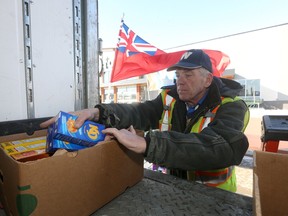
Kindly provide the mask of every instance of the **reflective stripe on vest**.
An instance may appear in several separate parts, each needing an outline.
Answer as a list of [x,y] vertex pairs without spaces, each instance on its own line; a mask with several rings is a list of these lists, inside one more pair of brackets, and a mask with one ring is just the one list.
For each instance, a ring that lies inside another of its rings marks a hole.
[[176,101],[173,97],[167,94],[170,90],[168,89],[166,90],[161,92],[162,99],[163,105],[163,111],[161,119],[159,122],[159,130],[162,131],[167,131],[171,129],[171,126],[172,112],[174,108],[174,105]]
[[208,186],[212,186],[216,187],[222,184],[228,180],[231,176],[234,168],[234,166],[230,166],[230,167],[222,169],[205,171],[195,171],[195,180],[207,185]]
[[210,122],[213,121],[214,118],[217,111],[220,106],[219,104],[218,106],[211,111],[208,111],[205,115],[205,116],[200,117],[198,121],[192,126],[191,132],[198,133],[200,133],[203,129],[207,127]]
[[[171,126],[172,112],[174,108],[174,105],[176,101],[172,96],[168,95],[168,93],[170,90],[171,89],[166,89],[161,92],[161,94],[163,105],[163,112],[160,120],[159,121],[159,130],[162,131],[167,131],[171,130]],[[166,168],[158,166],[160,165],[153,164],[153,170],[156,171],[162,170],[160,171],[163,173],[169,173],[169,170]]]

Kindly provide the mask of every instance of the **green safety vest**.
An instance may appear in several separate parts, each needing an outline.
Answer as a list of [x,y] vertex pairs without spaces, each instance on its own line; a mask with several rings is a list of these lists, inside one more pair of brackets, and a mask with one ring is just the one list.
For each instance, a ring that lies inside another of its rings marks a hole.
[[[229,166],[231,167],[221,169],[204,171],[187,171],[187,180],[197,181],[206,185],[215,187],[234,192],[237,190],[236,179],[235,166]],[[171,122],[174,105],[176,101],[172,96],[168,95],[169,89],[166,89],[161,92],[164,109],[162,115],[162,117],[159,122],[159,128],[161,131],[170,130],[171,128]],[[220,105],[219,105],[211,111],[212,115],[200,117],[198,121],[192,126],[191,133],[200,133],[213,119],[218,109],[221,105],[239,100],[241,100],[238,96],[233,99],[228,97],[221,97],[222,101]],[[249,116],[250,114],[248,110],[245,115],[244,122],[244,126],[242,130],[244,132],[249,120]]]

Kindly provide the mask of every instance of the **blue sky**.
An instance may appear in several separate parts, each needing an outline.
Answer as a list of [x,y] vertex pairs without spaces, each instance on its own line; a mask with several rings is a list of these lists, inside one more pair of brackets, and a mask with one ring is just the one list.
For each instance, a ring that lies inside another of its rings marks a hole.
[[285,23],[288,23],[288,0],[190,0],[147,0],[143,1],[131,0],[98,0],[99,26],[99,36],[103,41],[103,48],[116,47],[122,16],[124,15],[124,22],[137,34],[145,40],[155,46],[161,49],[165,49],[187,44],[243,32]]

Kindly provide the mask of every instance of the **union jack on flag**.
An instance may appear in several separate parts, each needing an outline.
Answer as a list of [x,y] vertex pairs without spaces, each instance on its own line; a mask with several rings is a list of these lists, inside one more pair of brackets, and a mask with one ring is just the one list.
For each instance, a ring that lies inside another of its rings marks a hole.
[[[115,57],[113,67],[111,74],[111,82],[122,80],[133,77],[140,76],[162,70],[178,62],[183,54],[186,50],[177,51],[175,52],[167,53],[160,49],[150,44],[144,40],[132,31],[122,20],[122,24],[119,32],[117,48],[115,51]],[[213,50],[203,50],[210,56],[213,67],[213,74],[216,76],[220,76],[230,62],[229,57],[225,54],[219,51]]]
[[118,40],[119,40],[118,44],[117,45],[119,51],[123,53],[126,53],[127,57],[129,57],[135,54],[141,53],[145,53],[151,56],[153,56],[157,53],[158,54],[163,53],[165,52],[161,50],[152,45],[146,41],[144,40],[136,34],[123,22],[120,31]]

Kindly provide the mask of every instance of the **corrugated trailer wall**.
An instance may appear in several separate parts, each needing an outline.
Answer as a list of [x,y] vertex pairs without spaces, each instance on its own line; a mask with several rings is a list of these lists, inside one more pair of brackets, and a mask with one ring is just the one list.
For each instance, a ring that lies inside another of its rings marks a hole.
[[93,107],[98,99],[98,41],[98,7],[97,0],[90,0],[86,1],[76,0],[53,0],[45,1],[14,0],[6,2],[0,7],[0,20],[2,20],[0,39],[0,57],[1,61],[0,68],[0,99],[1,103],[0,110],[0,121],[36,118],[56,115],[61,110],[66,112],[91,106],[89,99],[93,102]]

